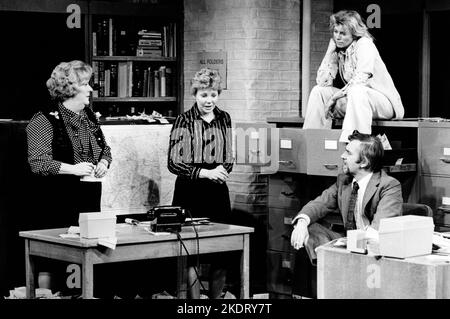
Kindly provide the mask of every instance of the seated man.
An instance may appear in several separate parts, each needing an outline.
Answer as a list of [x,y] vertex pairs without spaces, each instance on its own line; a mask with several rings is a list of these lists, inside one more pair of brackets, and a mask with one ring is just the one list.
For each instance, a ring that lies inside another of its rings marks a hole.
[[380,219],[402,215],[402,197],[401,186],[398,180],[386,174],[381,168],[384,151],[380,140],[376,137],[354,131],[352,135],[348,136],[349,142],[346,146],[346,151],[342,154],[344,174],[337,175],[337,182],[327,189],[319,196],[304,206],[293,221],[294,229],[291,236],[291,245],[298,250],[304,246],[312,262],[316,259],[315,248],[333,239],[346,236],[346,233],[339,233],[327,228],[316,222],[330,213],[340,212],[345,230],[360,229],[366,230],[366,238],[377,238]]

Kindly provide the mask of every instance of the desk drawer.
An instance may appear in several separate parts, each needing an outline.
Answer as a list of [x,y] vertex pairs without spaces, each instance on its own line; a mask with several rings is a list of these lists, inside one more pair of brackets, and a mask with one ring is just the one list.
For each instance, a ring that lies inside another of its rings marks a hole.
[[419,130],[419,146],[421,155],[420,162],[422,174],[446,175],[450,176],[450,128],[445,128],[441,127],[437,128],[426,127]]
[[279,171],[286,172],[296,172],[310,175],[335,176],[342,171],[341,164],[341,156],[345,149],[345,144],[338,141],[341,130],[310,129],[306,130],[301,129],[283,128],[279,132],[280,136]]
[[427,205],[431,207],[434,211],[440,206],[450,201],[450,177],[423,176],[421,176],[420,194],[420,198],[419,202]]
[[290,239],[293,228],[291,223],[293,219],[297,214],[299,210],[292,210],[273,208],[269,208],[268,225],[268,241],[267,248],[273,250],[287,252],[293,250],[290,243]]

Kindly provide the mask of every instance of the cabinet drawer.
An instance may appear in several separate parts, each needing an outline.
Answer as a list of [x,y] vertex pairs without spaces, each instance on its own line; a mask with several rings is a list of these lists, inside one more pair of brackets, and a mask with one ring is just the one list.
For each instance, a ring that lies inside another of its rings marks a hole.
[[419,202],[427,205],[431,207],[434,211],[440,206],[441,206],[450,200],[450,177],[423,176],[421,176],[420,194],[420,198]]
[[419,132],[420,163],[423,174],[450,175],[450,128],[442,128],[444,127],[434,128],[426,127],[420,129]]
[[310,175],[335,176],[342,171],[341,156],[345,149],[345,143],[339,143],[340,130],[311,129],[305,130],[301,129],[281,128],[279,134],[280,138],[279,147],[280,145],[279,160],[279,171],[286,172],[296,172]]
[[267,251],[267,288],[268,292],[272,292],[290,295],[292,294],[292,287],[294,271],[295,263],[295,254]]
[[291,251],[290,238],[293,227],[292,226],[292,220],[297,214],[299,210],[290,210],[274,208],[269,208],[268,225],[268,244],[267,242],[268,249],[287,252]]

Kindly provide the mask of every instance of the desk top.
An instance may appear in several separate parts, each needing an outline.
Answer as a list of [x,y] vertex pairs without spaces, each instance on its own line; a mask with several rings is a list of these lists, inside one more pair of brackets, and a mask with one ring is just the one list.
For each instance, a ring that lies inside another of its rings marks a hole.
[[[158,234],[150,233],[140,226],[135,226],[127,224],[116,224],[117,245],[136,244],[142,243],[170,241],[177,240],[176,234]],[[63,238],[58,235],[67,233],[68,228],[61,228],[57,229],[51,229],[27,231],[23,231],[19,232],[20,237],[36,240],[61,244],[65,245],[85,248],[96,247],[98,243],[98,239],[72,238]],[[212,223],[208,225],[195,225],[199,238],[225,236],[244,234],[248,234],[254,232],[254,228],[234,225],[216,223]],[[183,239],[196,239],[196,234],[192,226],[183,226],[180,234]]]
[[[386,260],[404,263],[418,264],[432,266],[437,266],[441,265],[450,266],[450,255],[446,255],[435,253],[428,255],[424,255],[406,258],[402,259],[402,258],[387,257],[383,256],[380,260]],[[375,256],[371,255],[355,253],[349,251],[345,248],[332,246],[332,244],[328,243],[317,248],[318,252],[321,250],[331,252],[350,255],[361,256],[375,259]]]

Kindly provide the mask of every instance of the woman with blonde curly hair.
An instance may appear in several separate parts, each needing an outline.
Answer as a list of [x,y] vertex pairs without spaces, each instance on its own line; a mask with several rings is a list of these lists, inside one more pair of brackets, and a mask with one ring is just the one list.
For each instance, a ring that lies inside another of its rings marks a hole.
[[316,80],[317,84],[311,91],[307,105],[303,129],[331,128],[332,118],[344,118],[340,140],[344,142],[348,141],[347,137],[355,130],[367,134],[371,133],[372,119],[380,119],[403,118],[404,110],[400,96],[386,67],[382,60],[365,23],[356,11],[348,10],[342,10],[330,16],[330,27],[332,34],[327,51],[318,70]]
[[101,189],[101,182],[91,182],[83,181],[88,177],[100,181],[107,173],[112,160],[110,148],[106,142],[97,117],[89,106],[89,100],[92,89],[89,84],[92,73],[92,67],[81,61],[76,60],[69,62],[63,62],[56,66],[46,84],[51,97],[53,101],[47,109],[40,111],[33,116],[26,128],[28,148],[28,161],[34,177],[35,205],[33,227],[38,228],[60,228],[78,224],[78,217],[80,212],[93,212],[100,211]]
[[[193,217],[209,217],[211,221],[226,223],[230,220],[231,208],[228,188],[226,184],[233,165],[230,115],[217,106],[218,99],[222,89],[220,83],[220,74],[215,70],[204,68],[195,74],[191,82],[191,93],[195,100],[194,105],[187,111],[177,117],[173,126],[169,143],[168,170],[177,176],[173,199],[173,205],[181,206],[190,212]],[[219,298],[225,283],[227,268],[223,259],[211,256],[209,298]],[[191,259],[189,263],[188,278],[190,298],[196,299],[200,297],[200,290],[197,265]]]

